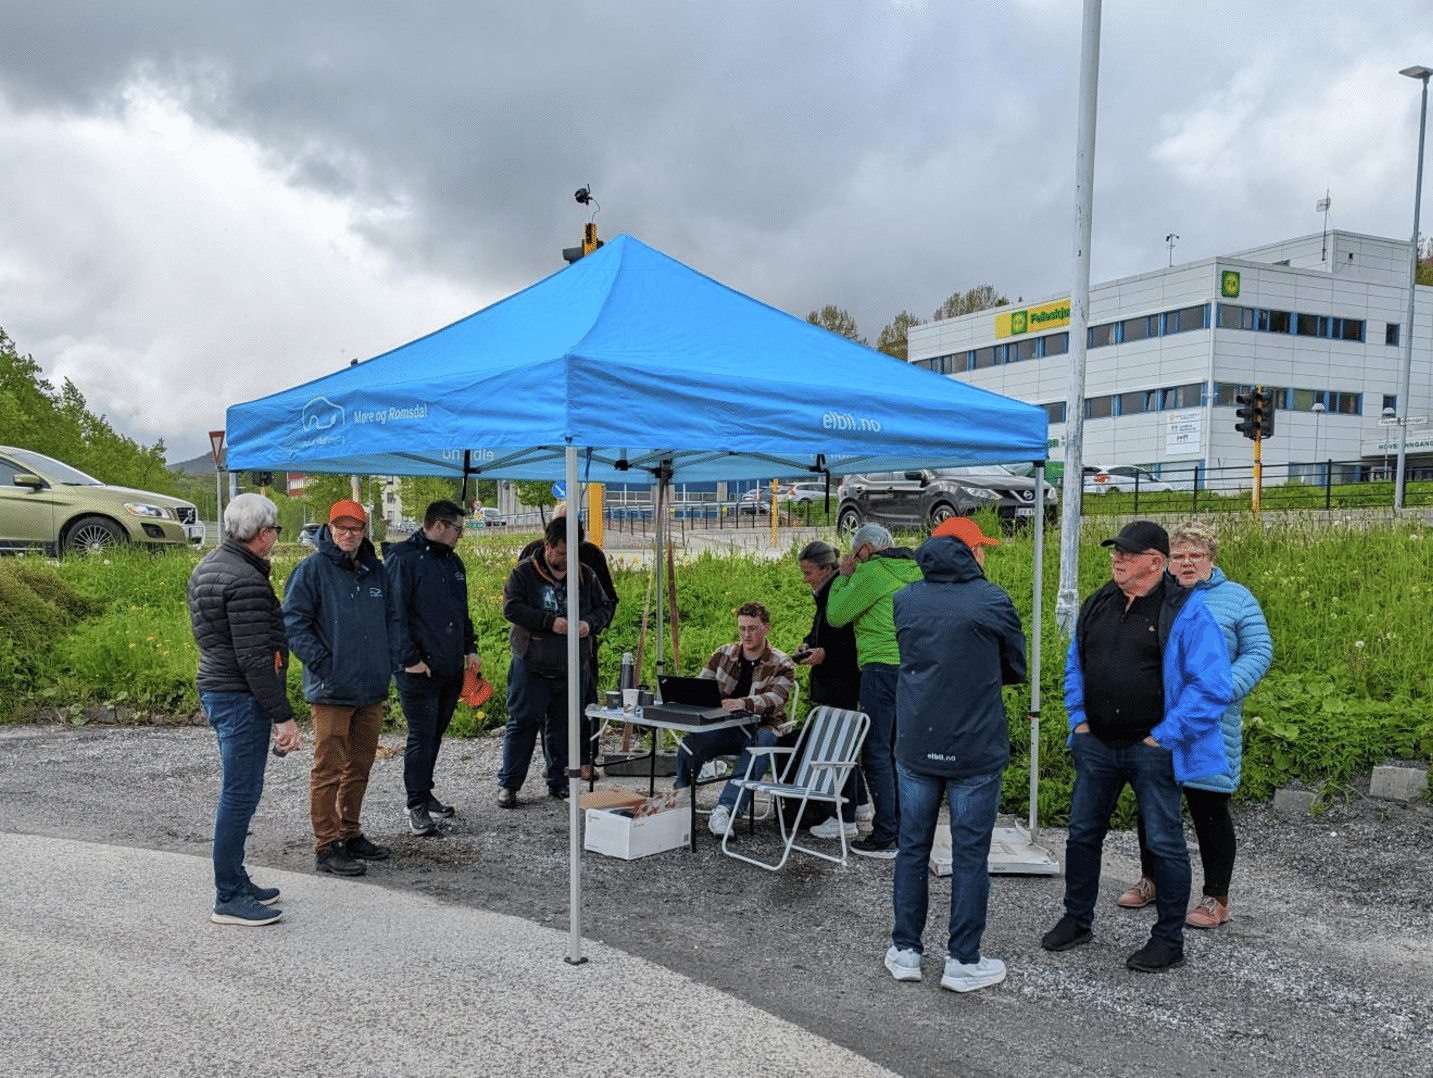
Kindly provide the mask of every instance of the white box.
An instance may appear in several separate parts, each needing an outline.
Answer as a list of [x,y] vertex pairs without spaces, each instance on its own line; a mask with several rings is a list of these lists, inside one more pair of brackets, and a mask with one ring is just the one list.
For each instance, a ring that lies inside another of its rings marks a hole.
[[691,807],[684,801],[676,807],[651,815],[635,818],[612,810],[590,809],[586,810],[584,844],[586,850],[626,860],[631,860],[689,844],[691,840]]

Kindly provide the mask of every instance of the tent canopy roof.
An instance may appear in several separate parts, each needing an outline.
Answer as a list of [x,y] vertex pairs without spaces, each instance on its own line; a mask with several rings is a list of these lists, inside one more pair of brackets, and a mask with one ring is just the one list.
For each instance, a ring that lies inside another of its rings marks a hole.
[[664,464],[680,482],[766,478],[827,470],[834,474],[1046,459],[1047,418],[1043,410],[920,369],[814,326],[724,286],[628,236],[620,236],[576,264],[441,330],[323,378],[228,410],[229,468],[361,474],[455,476],[549,480],[563,477],[565,446],[582,449],[584,481],[649,483]]

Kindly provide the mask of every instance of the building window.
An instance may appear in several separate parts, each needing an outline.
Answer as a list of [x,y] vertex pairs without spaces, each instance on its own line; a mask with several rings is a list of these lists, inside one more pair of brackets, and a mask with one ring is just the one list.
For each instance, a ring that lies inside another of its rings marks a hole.
[[1320,337],[1327,336],[1326,319],[1316,315],[1299,313],[1296,317],[1295,326],[1295,333],[1301,336]]
[[1358,319],[1336,318],[1331,320],[1331,339],[1363,343],[1365,339],[1366,321]]
[[1387,410],[1391,409],[1396,415],[1397,411],[1397,395],[1385,394],[1382,399],[1383,399],[1382,409]]
[[1160,406],[1162,410],[1175,410],[1198,407],[1204,403],[1205,389],[1205,382],[1188,384],[1161,390],[1161,402]]
[[1164,333],[1171,334],[1208,329],[1209,305],[1205,305],[1184,308],[1168,312],[1164,316]]
[[1329,400],[1328,407],[1331,412],[1344,415],[1362,415],[1362,394],[1342,392],[1329,394]]
[[1288,334],[1291,330],[1292,320],[1291,312],[1266,309],[1256,309],[1254,313],[1254,327],[1257,331]]
[[1066,420],[1067,403],[1061,400],[1060,402],[1048,403],[1042,406],[1047,413],[1048,421],[1052,424],[1058,423],[1063,424]]
[[983,369],[993,366],[996,362],[995,353],[996,349],[992,346],[975,350],[973,354],[974,357],[972,369]]
[[1085,405],[1085,419],[1108,418],[1113,415],[1113,396],[1106,396],[1087,398]]
[[1249,330],[1254,329],[1254,312],[1252,308],[1229,304],[1220,304],[1218,310],[1218,327],[1224,329]]
[[1051,356],[1067,354],[1069,349],[1069,332],[1063,332],[1042,337],[1044,351],[1043,356]]
[[1147,411],[1154,410],[1151,406],[1155,393],[1148,391],[1134,391],[1117,395],[1118,414],[1122,416],[1139,414]]
[[1088,327],[1088,348],[1096,348],[1110,345],[1115,343],[1115,322]]
[[1389,346],[1397,346],[1400,341],[1400,324],[1394,323],[1387,323],[1385,327],[1385,344]]
[[1010,353],[1009,362],[1024,361],[1035,358],[1038,350],[1039,338],[1024,338],[1009,346]]
[[1127,319],[1120,323],[1120,341],[1126,343],[1147,339],[1152,336],[1157,335],[1157,316],[1142,316],[1137,318]]

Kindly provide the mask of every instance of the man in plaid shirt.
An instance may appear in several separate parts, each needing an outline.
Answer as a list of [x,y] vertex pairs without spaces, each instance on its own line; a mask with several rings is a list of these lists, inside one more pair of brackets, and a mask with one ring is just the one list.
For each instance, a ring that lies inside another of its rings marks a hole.
[[[720,647],[709,659],[700,677],[716,679],[720,689],[723,707],[732,712],[744,712],[760,718],[759,724],[687,735],[678,750],[675,788],[689,787],[708,760],[721,755],[739,754],[733,774],[745,777],[751,759],[748,748],[775,746],[781,726],[787,722],[786,707],[793,686],[795,671],[791,658],[766,643],[770,628],[770,614],[762,603],[748,602],[737,610],[738,642]],[[720,837],[728,832],[732,819],[740,814],[745,793],[729,782],[724,788],[708,822],[712,833]],[[766,772],[766,757],[758,758],[752,777],[759,778]]]

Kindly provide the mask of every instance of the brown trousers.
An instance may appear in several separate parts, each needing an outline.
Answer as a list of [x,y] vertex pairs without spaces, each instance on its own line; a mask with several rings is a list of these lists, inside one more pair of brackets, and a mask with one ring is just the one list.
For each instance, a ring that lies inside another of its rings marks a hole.
[[353,838],[361,834],[360,813],[377,747],[387,701],[364,706],[311,704],[311,716],[315,739],[311,777],[311,815],[316,850],[322,850],[337,840]]

